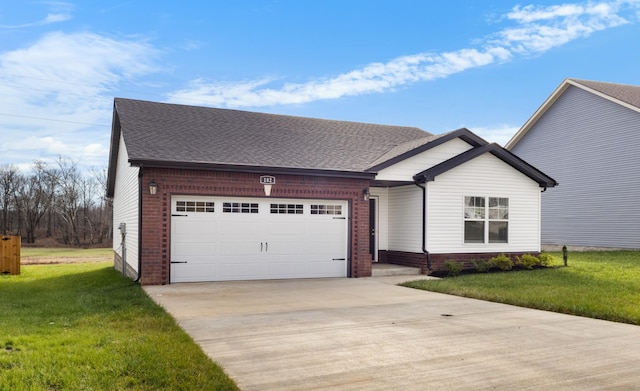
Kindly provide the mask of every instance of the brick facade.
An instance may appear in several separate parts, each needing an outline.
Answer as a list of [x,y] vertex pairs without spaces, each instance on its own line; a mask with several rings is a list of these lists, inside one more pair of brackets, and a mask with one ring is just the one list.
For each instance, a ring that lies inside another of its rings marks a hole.
[[446,272],[449,270],[443,265],[447,261],[452,261],[463,262],[463,270],[472,270],[476,268],[471,261],[475,260],[488,260],[501,254],[505,254],[513,261],[524,254],[539,255],[538,252],[483,253],[457,253],[435,254],[430,254],[429,257],[431,265],[431,270],[428,269],[426,254],[408,252],[382,250],[378,252],[378,258],[379,262],[384,263],[395,264],[404,266],[420,268],[422,274],[430,274],[436,272]]
[[[142,168],[142,214],[141,237],[141,284],[146,285],[168,284],[170,280],[170,268],[171,196],[176,195],[224,196],[247,197],[265,197],[264,188],[259,182],[260,175],[270,175],[269,171],[262,174],[231,172],[179,169]],[[350,210],[350,277],[364,277],[371,276],[371,257],[369,253],[369,203],[363,199],[363,189],[369,187],[369,180],[363,179],[337,178],[318,176],[290,175],[276,175],[276,182],[271,191],[270,198],[331,199],[348,201]],[[146,190],[150,181],[158,183],[158,191],[156,195],[152,195]]]
[[472,262],[474,260],[488,260],[501,254],[508,256],[514,262],[518,256],[519,257],[525,254],[530,254],[535,256],[539,255],[539,252],[496,252],[494,253],[463,253],[441,254],[431,254],[430,258],[432,266],[432,271],[442,272],[446,272],[447,268],[443,265],[447,261],[460,261],[464,262],[463,266],[463,270],[471,270],[476,269]]
[[420,268],[422,274],[429,274],[429,271],[427,267],[427,258],[425,254],[421,253],[416,253],[399,251],[383,250],[378,251],[378,262],[385,263],[394,264],[411,267]]

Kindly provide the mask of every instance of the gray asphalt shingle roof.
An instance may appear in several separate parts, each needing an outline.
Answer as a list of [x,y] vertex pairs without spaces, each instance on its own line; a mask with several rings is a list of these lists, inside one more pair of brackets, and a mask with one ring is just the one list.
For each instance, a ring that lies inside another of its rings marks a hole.
[[269,114],[234,110],[162,103],[116,98],[114,110],[118,118],[131,162],[195,163],[342,171],[363,172],[375,165],[428,142],[435,136],[418,128],[372,124]]
[[594,81],[575,79],[570,79],[575,82],[618,100],[634,106],[640,109],[640,86]]

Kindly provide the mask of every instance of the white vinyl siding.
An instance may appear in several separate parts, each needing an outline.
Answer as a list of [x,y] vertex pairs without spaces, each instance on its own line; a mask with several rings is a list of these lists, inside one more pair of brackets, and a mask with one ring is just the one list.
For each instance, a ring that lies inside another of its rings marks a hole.
[[[539,222],[540,218],[540,189],[538,184],[492,155],[487,153],[436,177],[434,182],[427,182],[427,251],[434,253],[508,252],[532,252],[540,250]],[[464,196],[498,197],[509,199],[509,234],[508,243],[464,243]]]
[[370,189],[371,197],[377,199],[377,225],[376,230],[377,246],[378,250],[388,250],[388,215],[389,217],[388,208],[388,188],[378,188],[372,187]]
[[119,148],[116,171],[116,180],[114,189],[113,206],[113,249],[118,255],[122,256],[122,239],[121,232],[118,228],[122,222],[126,224],[126,261],[130,267],[137,271],[138,265],[138,202],[139,198],[138,189],[138,176],[139,168],[130,166],[128,162],[128,155],[124,141],[121,135],[119,143]]
[[382,170],[376,175],[376,180],[409,181],[413,181],[414,175],[462,153],[472,148],[472,146],[457,137],[445,143],[432,148],[426,151],[406,159]]
[[395,251],[401,251],[418,253],[422,253],[422,190],[414,185],[390,188],[388,191],[389,196],[388,201],[388,250]]

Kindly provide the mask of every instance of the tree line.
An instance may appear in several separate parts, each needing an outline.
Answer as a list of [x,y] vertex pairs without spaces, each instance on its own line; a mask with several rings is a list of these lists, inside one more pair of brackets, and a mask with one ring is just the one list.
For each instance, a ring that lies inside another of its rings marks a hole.
[[107,245],[111,242],[112,226],[112,212],[110,200],[106,198],[107,169],[93,169],[84,173],[78,168],[78,164],[71,159],[60,157],[53,165],[37,160],[28,172],[24,172],[12,165],[0,166],[0,232],[4,235],[20,235],[23,243],[35,243],[36,239],[52,238],[65,245],[80,246],[102,244]]

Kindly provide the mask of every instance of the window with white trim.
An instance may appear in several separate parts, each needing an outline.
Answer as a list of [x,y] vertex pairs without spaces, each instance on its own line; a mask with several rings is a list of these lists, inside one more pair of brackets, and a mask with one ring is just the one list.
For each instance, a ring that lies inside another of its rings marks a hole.
[[509,198],[500,197],[465,196],[464,201],[464,243],[508,243]]

